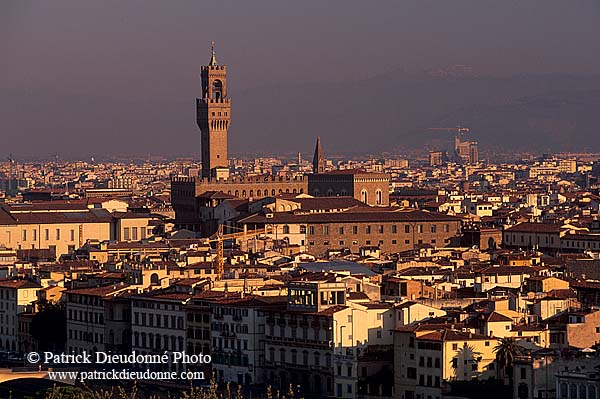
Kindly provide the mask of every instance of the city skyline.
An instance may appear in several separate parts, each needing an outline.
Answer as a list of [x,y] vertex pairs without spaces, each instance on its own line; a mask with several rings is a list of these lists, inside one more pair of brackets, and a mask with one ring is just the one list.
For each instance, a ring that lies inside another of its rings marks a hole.
[[599,399],[600,393],[600,140],[596,115],[600,106],[600,2],[585,0],[565,7],[563,1],[405,0],[306,2],[207,0],[103,0],[4,0],[0,10],[0,398],[76,398],[201,399]]

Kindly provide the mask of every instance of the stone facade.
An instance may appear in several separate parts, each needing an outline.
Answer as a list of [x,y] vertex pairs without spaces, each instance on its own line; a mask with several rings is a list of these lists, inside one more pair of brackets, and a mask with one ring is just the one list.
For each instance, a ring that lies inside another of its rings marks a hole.
[[216,175],[216,168],[228,168],[227,136],[231,115],[231,102],[227,95],[227,71],[225,65],[217,65],[214,49],[209,65],[201,67],[202,98],[197,99],[197,124],[201,131],[202,161],[202,177],[209,178]]
[[272,237],[305,247],[309,253],[317,256],[325,254],[328,250],[344,248],[348,248],[354,253],[358,253],[359,247],[376,246],[384,253],[393,253],[411,250],[416,246],[427,245],[441,247],[450,245],[451,241],[460,234],[460,220],[454,217],[436,213],[415,210],[409,211],[348,212],[305,214],[296,214],[277,212],[270,215],[252,215],[238,222],[250,231],[267,225],[273,229]]
[[351,196],[367,204],[374,206],[389,206],[389,175],[382,173],[370,173],[358,171],[331,171],[333,172],[314,174],[309,176],[308,186],[309,194],[316,197]]

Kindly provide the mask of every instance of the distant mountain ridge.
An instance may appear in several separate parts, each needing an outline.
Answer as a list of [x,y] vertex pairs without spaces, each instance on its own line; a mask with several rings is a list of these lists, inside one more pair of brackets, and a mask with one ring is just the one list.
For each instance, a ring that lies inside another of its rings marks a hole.
[[[407,149],[427,150],[437,140],[451,137],[451,133],[427,130],[432,127],[469,126],[473,132],[469,138],[479,141],[481,149],[493,149],[499,152],[528,151],[600,151],[600,135],[597,115],[600,110],[600,76],[542,75],[525,75],[506,77],[490,77],[465,69],[452,73],[452,68],[420,72],[409,72],[399,69],[358,81],[340,82],[274,84],[237,91],[235,81],[231,83],[232,113],[229,146],[232,156],[259,154],[269,155],[302,153],[312,154],[317,135],[321,136],[325,156],[336,154],[354,155],[377,154]],[[15,156],[59,154],[75,157],[128,154],[152,154],[200,157],[200,137],[195,118],[195,97],[198,91],[197,82],[191,80],[167,91],[149,84],[143,92],[130,91],[126,96],[69,91],[60,87],[45,87],[0,89],[0,128],[2,132],[4,156],[12,152]]]
[[472,138],[479,141],[480,145],[509,150],[536,150],[553,151],[600,150],[600,138],[596,114],[600,109],[600,76],[542,75],[525,75],[508,77],[462,76],[429,73],[411,74],[396,71],[362,81],[349,83],[311,83],[300,85],[261,87],[235,94],[235,122],[232,126],[230,143],[234,152],[244,148],[258,149],[259,144],[268,142],[270,148],[303,148],[318,135],[322,137],[324,148],[335,148],[337,152],[349,153],[387,151],[393,148],[422,147],[441,133],[428,131],[429,127],[469,126],[472,130]]

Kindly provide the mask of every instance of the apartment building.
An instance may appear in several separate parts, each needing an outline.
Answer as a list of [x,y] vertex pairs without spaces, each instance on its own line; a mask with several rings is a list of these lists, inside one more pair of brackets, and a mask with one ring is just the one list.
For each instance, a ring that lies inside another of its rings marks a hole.
[[65,204],[57,210],[49,205],[35,204],[21,204],[23,205],[0,206],[0,243],[8,248],[21,249],[49,249],[55,252],[56,257],[69,253],[80,247],[88,240],[109,240],[113,238],[111,234],[112,217],[109,212],[104,209],[92,209],[79,205],[70,207]]
[[290,385],[301,387],[300,394],[346,398],[354,398],[369,394],[376,397],[387,392],[385,385],[376,381],[375,376],[385,370],[391,370],[391,360],[381,355],[382,348],[388,347],[390,351],[393,340],[392,331],[394,324],[392,304],[372,302],[356,302],[348,300],[344,281],[335,275],[313,274],[309,273],[289,282],[287,302],[284,307],[267,310],[265,349],[265,367],[269,380],[282,389]]
[[18,315],[26,310],[27,307],[37,300],[37,293],[41,288],[40,284],[27,280],[0,280],[0,349],[16,351],[18,348]]
[[[193,294],[157,289],[151,291],[131,296],[131,320],[132,350],[144,354],[161,354],[166,351],[175,352],[185,351],[186,345],[186,311],[185,307]],[[159,368],[182,371],[185,364],[154,365],[155,368]]]
[[460,219],[443,214],[413,209],[409,210],[386,208],[379,210],[372,209],[366,212],[360,208],[356,210],[349,210],[342,212],[320,213],[288,212],[274,212],[266,211],[236,220],[246,230],[269,229],[268,238],[285,241],[290,245],[298,245],[312,255],[323,255],[331,249],[349,248],[353,253],[358,253],[361,247],[376,246],[384,253],[399,252],[411,250],[416,246],[423,245],[442,247],[450,245],[452,239],[459,235]]
[[452,380],[470,380],[474,378],[485,378],[495,376],[495,356],[493,349],[497,343],[497,339],[463,330],[455,330],[442,326],[423,325],[421,328],[416,326],[397,328],[394,334],[394,392],[396,399],[441,399],[444,382]]
[[211,312],[212,362],[213,369],[219,382],[233,381],[242,384],[262,384],[270,381],[265,372],[265,354],[266,320],[269,309],[285,306],[285,297],[278,297],[247,295],[242,294],[231,298],[224,298],[210,302]]
[[72,289],[63,293],[66,297],[67,339],[66,347],[69,353],[76,353],[114,350],[128,352],[131,348],[130,339],[131,335],[130,326],[130,303],[127,296],[136,291],[129,285],[109,285],[108,286]]

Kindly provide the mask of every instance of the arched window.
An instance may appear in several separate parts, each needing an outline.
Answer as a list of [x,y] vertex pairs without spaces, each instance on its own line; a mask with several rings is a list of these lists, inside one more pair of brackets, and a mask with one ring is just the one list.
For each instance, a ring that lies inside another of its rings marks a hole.
[[275,196],[276,192],[275,189],[272,189],[271,194],[273,196]]
[[[587,399],[586,395],[587,393],[586,386],[582,384],[583,385],[579,385],[579,394],[578,399]],[[593,399],[595,399],[594,397]]]
[[577,385],[573,383],[571,383],[569,387],[570,395],[571,398],[577,398]]
[[377,190],[376,193],[376,203],[377,205],[381,205],[383,203],[382,198],[382,192],[381,190]]
[[252,197],[254,197],[254,191],[252,190],[249,191],[249,196]]
[[223,85],[221,81],[217,79],[213,82],[212,91],[212,99],[215,100],[221,100],[223,97]]
[[361,201],[365,203],[367,203],[368,199],[368,195],[366,190],[364,188],[361,192]]
[[286,360],[286,350],[283,348],[281,348],[280,351],[280,360],[283,364]]
[[246,190],[242,190],[242,198],[246,198]]
[[261,195],[261,191],[259,188],[257,191],[257,197],[260,197]]
[[327,194],[328,197],[334,196],[334,192],[333,189],[328,189]]

